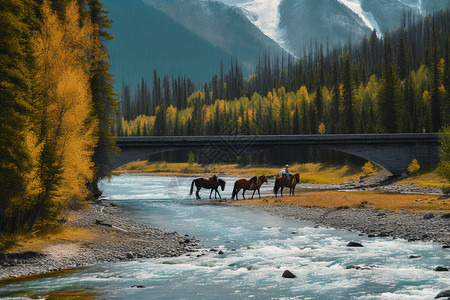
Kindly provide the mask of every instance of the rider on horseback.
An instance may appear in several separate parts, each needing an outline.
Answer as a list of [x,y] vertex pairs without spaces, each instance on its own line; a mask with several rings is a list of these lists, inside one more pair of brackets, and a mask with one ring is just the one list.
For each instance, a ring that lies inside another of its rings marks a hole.
[[286,164],[284,169],[281,170],[278,174],[279,177],[283,177],[286,183],[286,180],[289,180],[289,186],[293,185],[292,184],[292,182],[294,175],[290,172],[289,167],[289,165]]
[[218,176],[216,175],[211,176],[213,177],[209,177],[209,180],[210,182],[218,184],[219,183],[218,178]]

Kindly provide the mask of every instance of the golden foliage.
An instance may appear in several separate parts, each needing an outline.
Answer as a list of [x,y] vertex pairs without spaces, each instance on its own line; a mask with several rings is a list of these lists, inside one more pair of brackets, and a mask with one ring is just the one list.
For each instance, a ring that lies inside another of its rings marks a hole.
[[[298,90],[296,94],[297,96],[298,101],[307,101],[305,102],[309,104],[310,100],[306,86],[301,86],[299,90]],[[298,104],[300,103],[298,102],[297,102]]]
[[35,124],[31,124],[27,136],[35,166],[34,170],[29,174],[29,187],[24,198],[30,203],[44,190],[39,173],[39,160],[45,141],[52,141],[56,143],[56,154],[57,162],[62,168],[61,178],[56,193],[57,197],[52,201],[59,203],[59,207],[66,208],[70,202],[86,194],[86,183],[93,178],[94,172],[92,158],[93,150],[97,142],[95,133],[96,121],[92,119],[92,96],[90,90],[88,71],[89,67],[86,58],[86,54],[91,45],[89,37],[92,28],[89,23],[80,27],[79,10],[76,1],[72,1],[67,7],[64,22],[52,11],[48,1],[44,0],[42,7],[42,23],[40,33],[35,36],[34,41],[35,55],[38,69],[35,75],[40,110],[37,122],[43,131],[36,128]]
[[408,167],[407,170],[412,174],[413,174],[419,171],[420,169],[420,165],[418,163],[417,159],[413,159],[411,163]]
[[319,134],[325,134],[326,132],[326,128],[324,123],[322,122],[321,122],[318,129]]
[[370,161],[367,161],[362,168],[362,170],[365,176],[371,175],[374,172],[373,165]]

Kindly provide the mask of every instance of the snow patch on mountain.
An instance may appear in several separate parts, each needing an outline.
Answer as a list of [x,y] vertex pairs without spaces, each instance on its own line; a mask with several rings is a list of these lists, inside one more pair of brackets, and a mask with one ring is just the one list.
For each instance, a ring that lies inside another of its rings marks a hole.
[[420,14],[423,15],[422,2],[422,0],[397,0],[404,5],[405,5],[411,8],[411,9],[419,11]]
[[341,3],[347,7],[355,13],[362,19],[366,26],[370,28],[371,30],[376,29],[376,30],[380,35],[381,31],[377,22],[372,14],[372,13],[364,11],[361,6],[361,4],[360,0],[337,0]]
[[236,7],[242,9],[247,18],[256,26],[266,35],[278,43],[283,43],[280,39],[280,35],[278,32],[278,27],[280,18],[278,10],[281,0],[255,0],[243,3],[236,5]]

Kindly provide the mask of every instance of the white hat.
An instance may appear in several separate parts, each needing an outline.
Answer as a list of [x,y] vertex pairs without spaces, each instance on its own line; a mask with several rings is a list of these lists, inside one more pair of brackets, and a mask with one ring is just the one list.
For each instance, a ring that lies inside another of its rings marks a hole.
[[290,165],[286,164],[285,167],[288,168],[289,166]]

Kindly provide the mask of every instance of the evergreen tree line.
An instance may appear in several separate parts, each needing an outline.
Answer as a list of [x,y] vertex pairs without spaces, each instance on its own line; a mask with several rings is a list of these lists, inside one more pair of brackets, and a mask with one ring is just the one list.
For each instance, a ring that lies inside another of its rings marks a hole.
[[122,117],[126,120],[132,120],[141,115],[154,115],[158,106],[162,106],[166,107],[172,105],[182,109],[187,108],[187,98],[196,91],[195,85],[190,78],[182,77],[179,74],[175,79],[173,75],[169,81],[169,75],[164,75],[161,83],[161,79],[158,75],[156,70],[154,70],[153,82],[151,90],[146,80],[142,78],[141,83],[137,85],[134,95],[132,97],[130,86],[122,83],[122,91],[120,96],[121,112]]
[[0,118],[0,234],[32,229],[35,224],[64,219],[69,209],[80,205],[95,187],[98,178],[105,176],[108,169],[109,158],[115,151],[115,138],[112,134],[113,117],[117,110],[118,100],[113,91],[112,75],[109,71],[110,64],[104,42],[112,38],[107,30],[110,26],[110,22],[100,0],[0,0],[0,102],[2,108]]
[[[120,135],[193,135],[216,134],[295,134],[340,133],[411,132],[436,132],[450,120],[449,92],[450,86],[450,42],[449,19],[450,13],[447,9],[422,18],[410,13],[404,13],[401,27],[380,37],[374,30],[370,36],[355,44],[350,43],[333,49],[312,43],[301,59],[295,59],[291,56],[272,59],[268,50],[259,58],[253,75],[245,79],[237,60],[231,59],[231,68],[224,75],[222,63],[219,75],[214,75],[211,81],[192,94],[186,93],[187,98],[181,105],[174,100],[174,84],[172,80],[172,93],[154,93],[161,89],[154,79],[152,95],[160,96],[150,100],[154,108],[153,113],[137,108],[131,118],[123,107],[136,107],[137,99],[142,99],[138,92],[131,103],[124,105],[125,86],[121,94],[122,102],[122,115],[117,118],[115,130]],[[234,122],[239,126],[228,126]],[[161,106],[153,99],[159,99]]]

